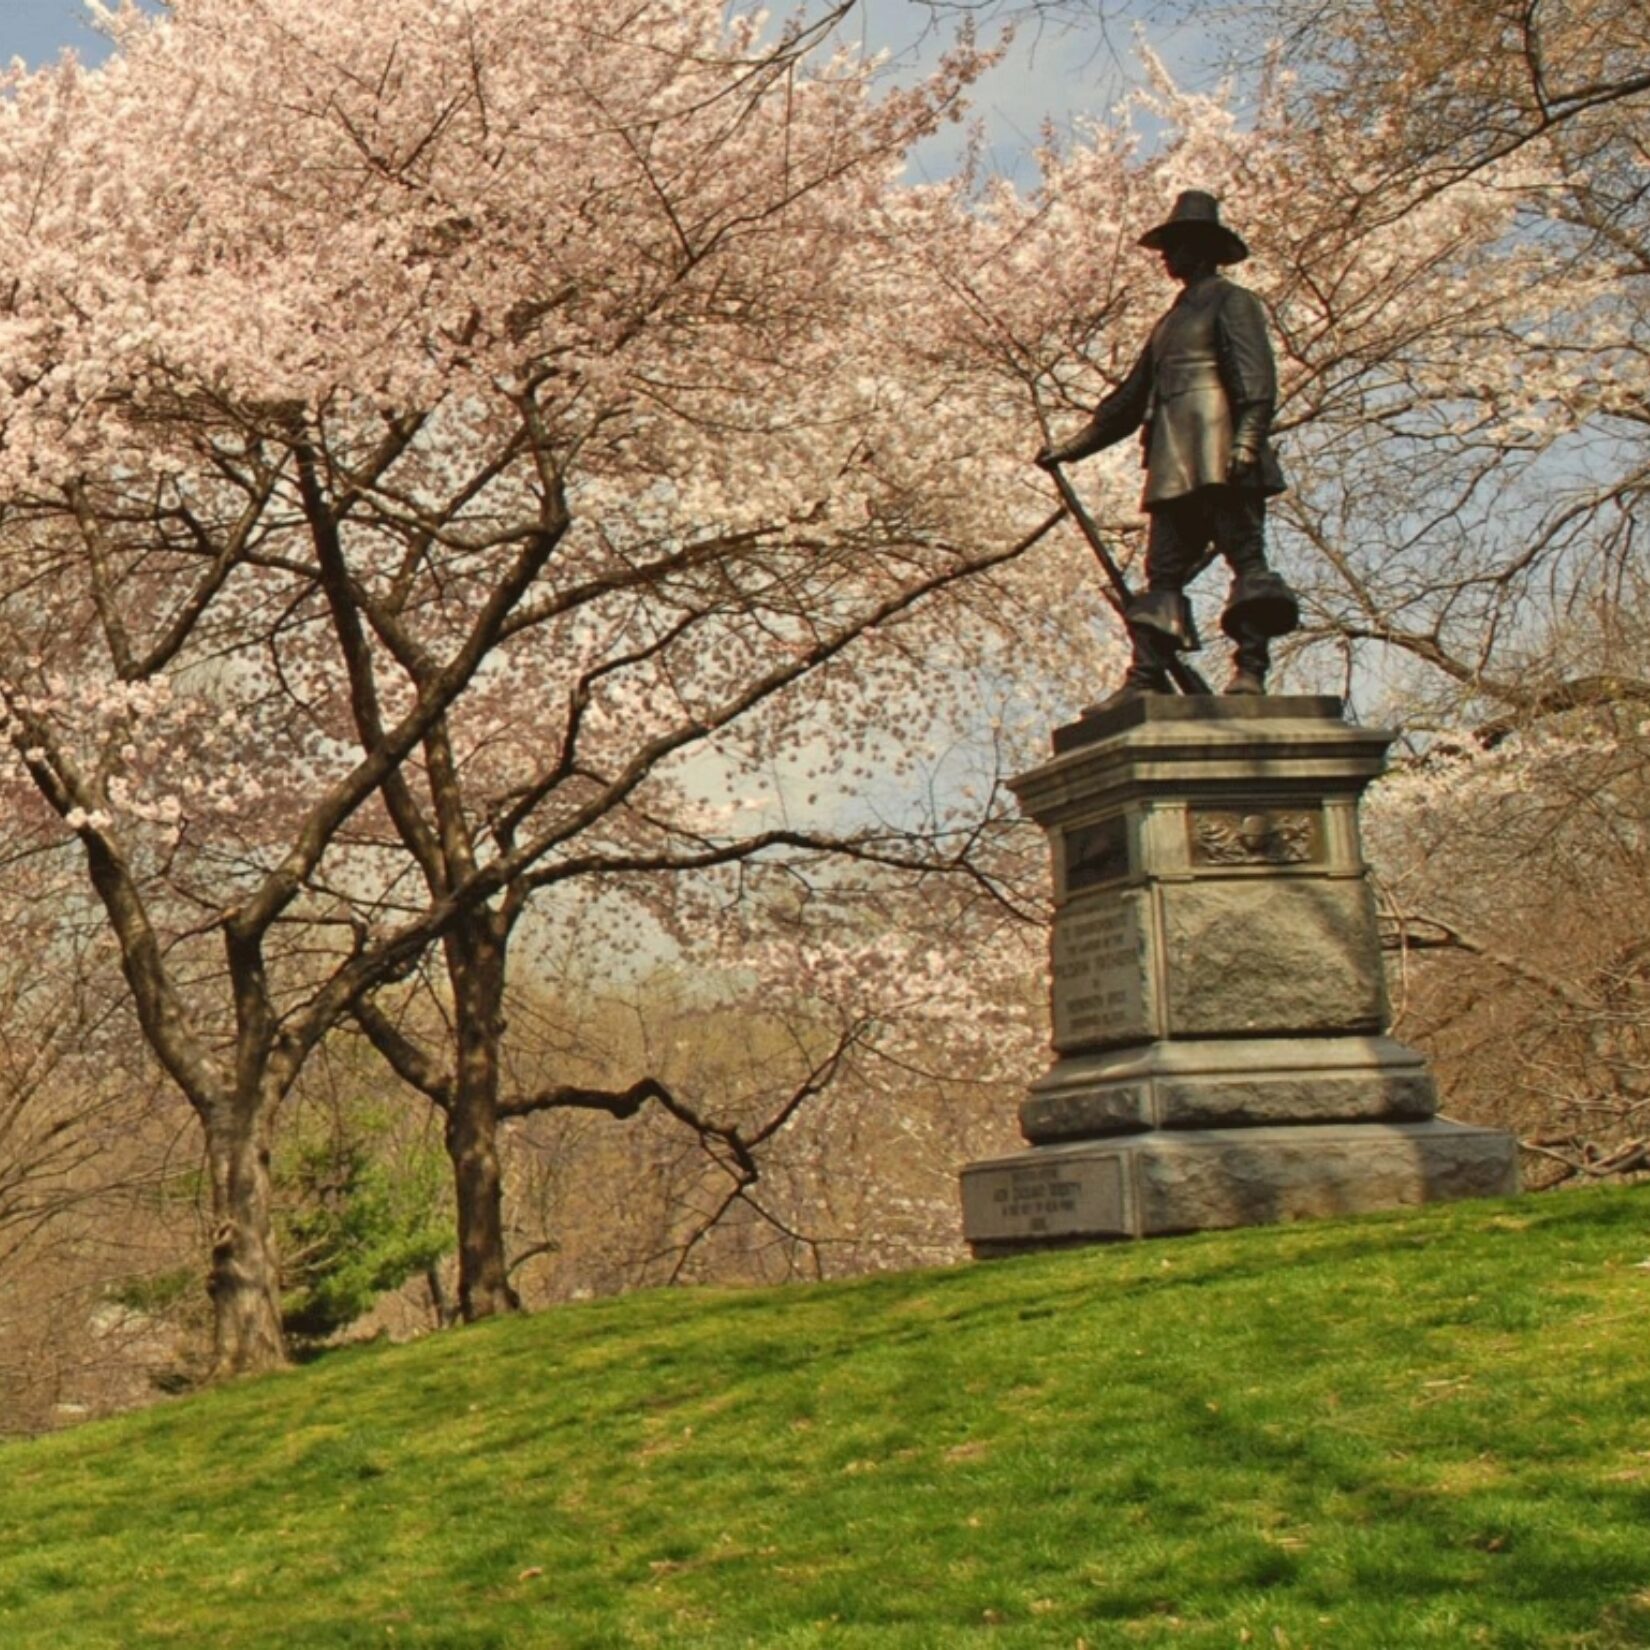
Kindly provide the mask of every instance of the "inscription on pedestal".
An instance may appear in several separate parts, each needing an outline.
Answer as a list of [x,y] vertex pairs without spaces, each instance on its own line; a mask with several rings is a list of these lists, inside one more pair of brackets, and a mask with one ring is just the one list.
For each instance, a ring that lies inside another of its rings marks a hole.
[[1144,894],[1119,893],[1106,898],[1065,907],[1055,917],[1051,946],[1053,1041],[1058,1050],[1143,1041],[1154,1036],[1154,1007]]
[[1074,1235],[1128,1234],[1123,1165],[1119,1155],[1081,1156],[1059,1155],[1042,1162],[1029,1161],[971,1168],[964,1177],[965,1228],[971,1241],[1032,1241]]

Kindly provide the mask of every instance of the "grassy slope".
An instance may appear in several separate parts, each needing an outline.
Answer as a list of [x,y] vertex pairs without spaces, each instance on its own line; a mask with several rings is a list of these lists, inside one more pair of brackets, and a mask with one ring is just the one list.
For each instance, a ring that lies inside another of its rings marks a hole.
[[0,1452],[0,1647],[184,1646],[902,1646],[1643,1646],[1650,1642],[1650,1188],[1199,1238],[786,1291],[648,1294],[327,1360],[319,1366]]

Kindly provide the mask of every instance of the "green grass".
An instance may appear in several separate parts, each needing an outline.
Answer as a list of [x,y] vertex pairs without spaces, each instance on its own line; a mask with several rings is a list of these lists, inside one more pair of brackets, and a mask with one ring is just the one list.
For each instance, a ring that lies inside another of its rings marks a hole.
[[700,1647],[1168,1647],[1650,1646],[1650,1188],[1586,1193],[1115,1248],[785,1291],[643,1294],[389,1348],[339,1354],[308,1368],[0,1451],[0,1648],[126,1650],[139,1646]]

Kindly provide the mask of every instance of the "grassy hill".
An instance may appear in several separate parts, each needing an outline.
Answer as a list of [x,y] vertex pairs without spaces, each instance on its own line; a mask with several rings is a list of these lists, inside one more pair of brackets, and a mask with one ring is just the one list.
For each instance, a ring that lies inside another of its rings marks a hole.
[[1646,1646],[1650,1625],[1650,1188],[1587,1193],[1065,1254],[787,1291],[652,1293],[326,1360],[317,1366],[0,1451],[0,1645],[6,1650],[130,1650],[136,1646],[703,1647],[1176,1647]]

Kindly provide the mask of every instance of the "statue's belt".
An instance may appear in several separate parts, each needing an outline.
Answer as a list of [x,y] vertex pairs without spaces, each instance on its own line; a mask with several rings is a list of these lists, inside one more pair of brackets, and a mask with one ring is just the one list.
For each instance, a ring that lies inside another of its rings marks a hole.
[[1213,389],[1224,390],[1218,362],[1212,359],[1191,357],[1169,357],[1159,362],[1155,368],[1154,397],[1158,401],[1194,391]]

